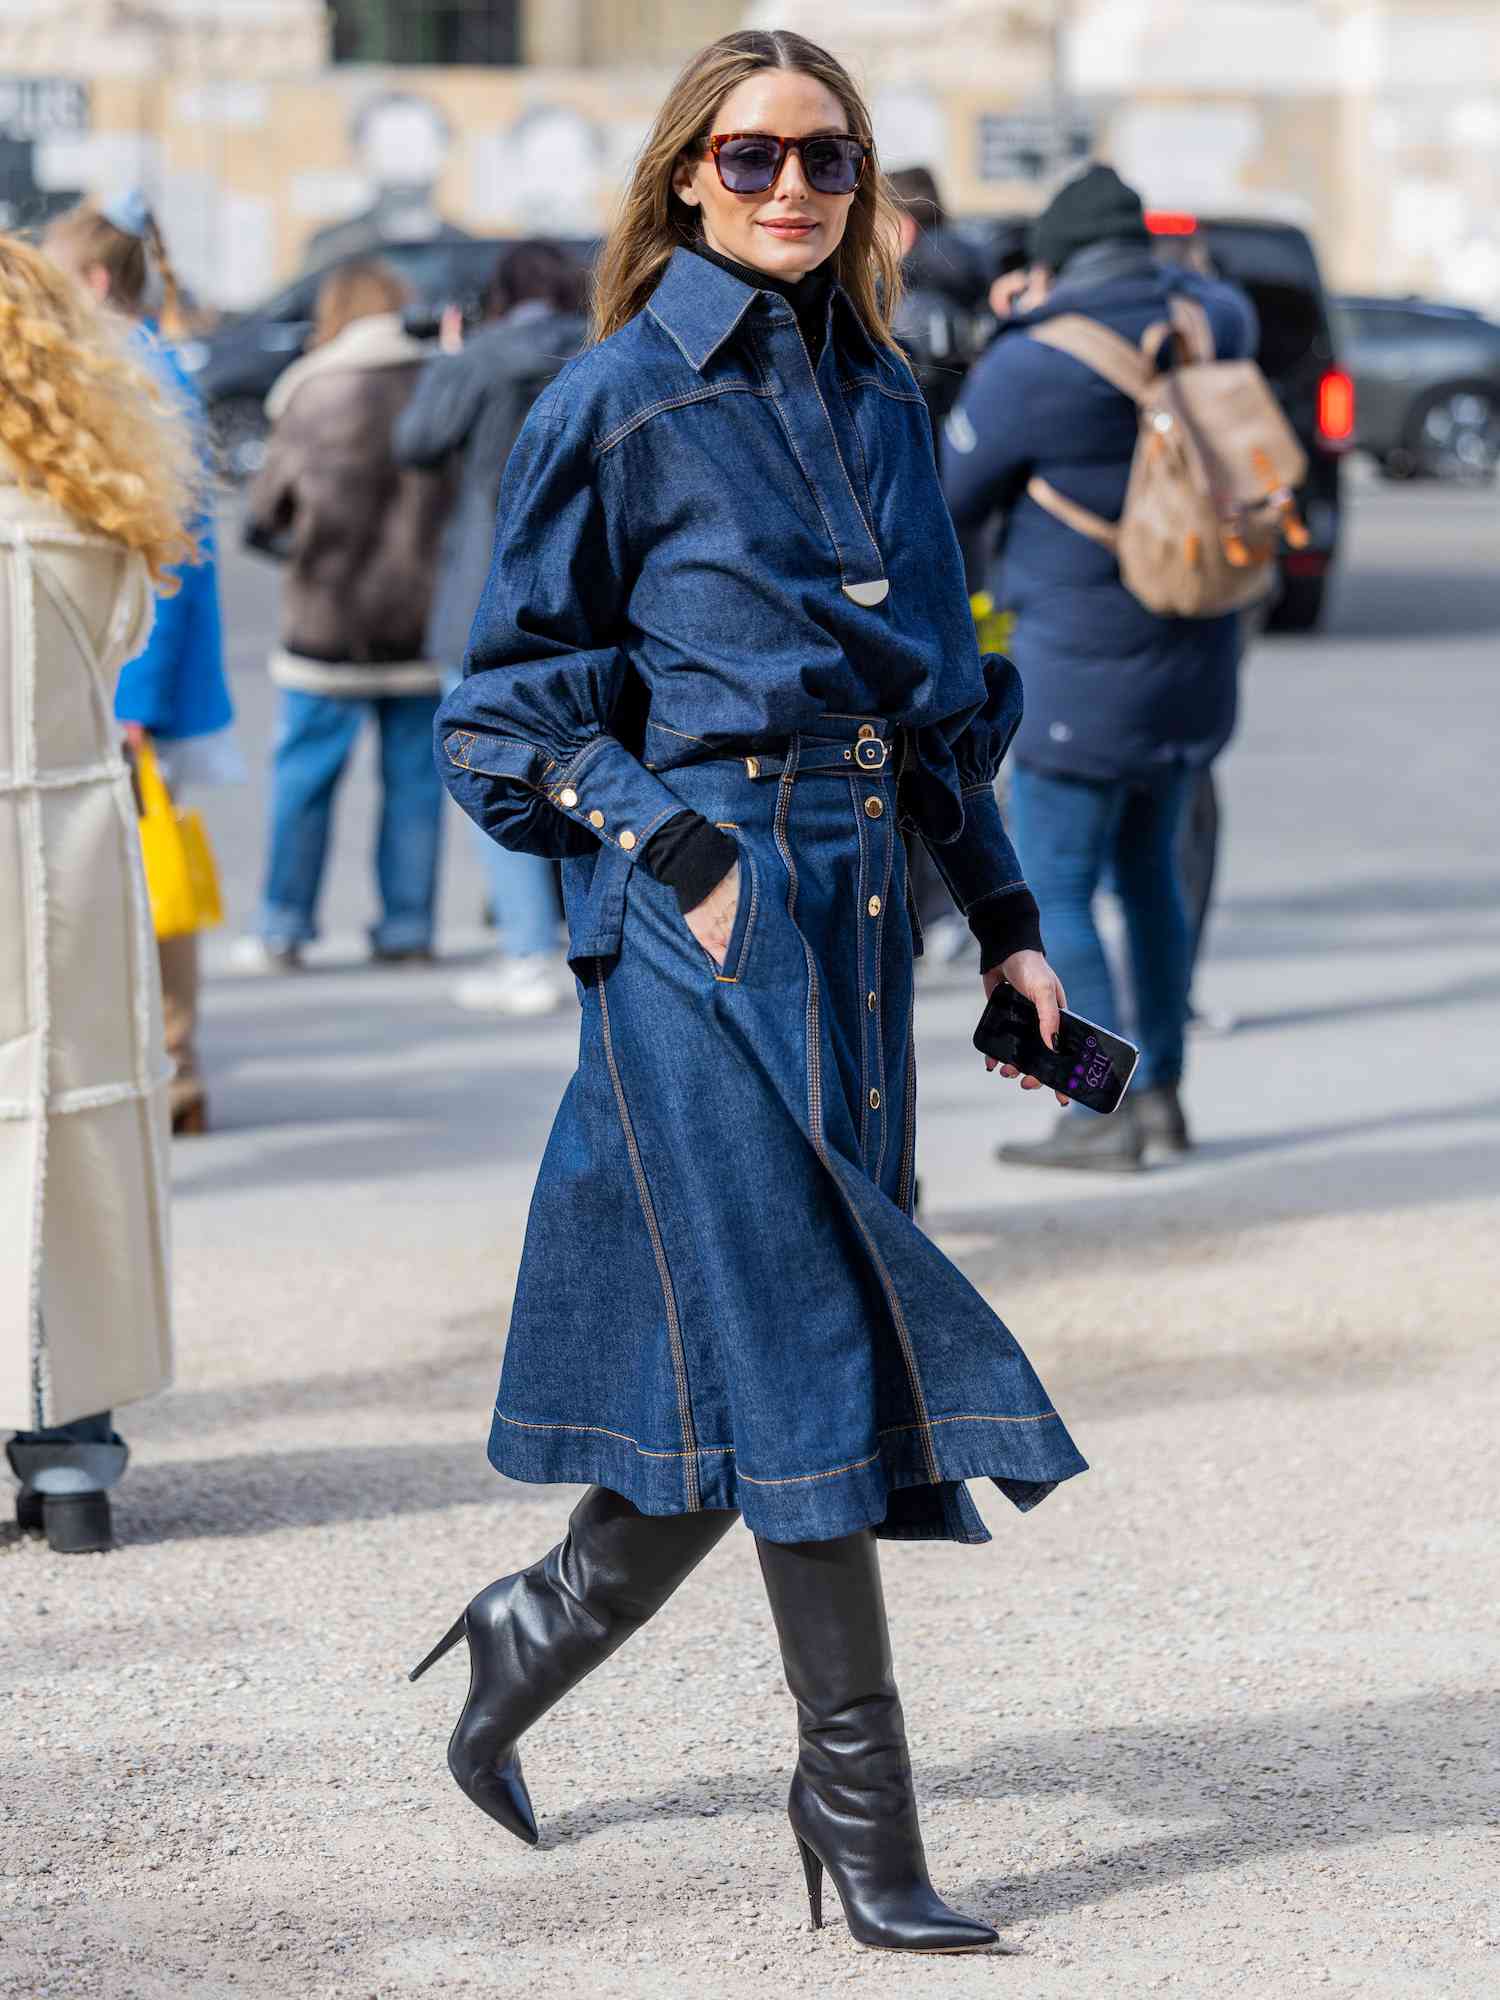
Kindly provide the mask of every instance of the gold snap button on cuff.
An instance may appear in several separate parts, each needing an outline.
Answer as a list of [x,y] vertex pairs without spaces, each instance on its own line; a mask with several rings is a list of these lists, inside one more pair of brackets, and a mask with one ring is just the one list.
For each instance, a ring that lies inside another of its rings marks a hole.
[[874,1013],[877,1007],[877,994],[872,990],[867,993],[867,1008],[869,1012]]
[[867,910],[870,917],[878,917],[882,908],[881,898],[877,895],[873,895],[868,899]]
[[573,788],[569,787],[563,789],[559,794],[559,802],[564,809],[571,810],[578,805],[578,794]]
[[864,810],[867,816],[873,820],[882,817],[885,808],[882,801],[879,797],[871,795],[864,802]]
[[603,828],[605,821],[605,817],[601,810],[593,809],[588,816],[590,823],[597,829]]
[[880,1109],[881,1101],[881,1096],[878,1089],[871,1089],[869,1093],[869,1104],[871,1109],[877,1111]]
[[626,851],[632,850],[637,843],[637,837],[633,830],[626,828],[619,834],[619,845]]

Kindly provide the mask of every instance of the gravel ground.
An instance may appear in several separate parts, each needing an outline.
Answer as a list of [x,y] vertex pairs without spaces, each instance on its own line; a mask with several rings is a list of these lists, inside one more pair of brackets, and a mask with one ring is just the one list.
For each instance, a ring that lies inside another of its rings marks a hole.
[[[1329,639],[1261,649],[1229,775],[1226,894],[1204,997],[1247,1015],[1239,1034],[1197,1045],[1194,1100],[1206,1142],[1193,1166],[1121,1183],[1005,1176],[987,1157],[993,1139],[1036,1126],[1036,1107],[982,1090],[963,1042],[978,1006],[970,980],[934,974],[921,1009],[926,1220],[1027,1344],[1094,1468],[1023,1521],[986,1489],[991,1549],[890,1549],[888,1592],[934,1876],[951,1899],[1001,1927],[1004,1949],[981,1959],[892,1959],[853,1948],[840,1920],[812,1936],[783,1805],[794,1731],[748,1536],[737,1530],[654,1624],[534,1732],[526,1759],[544,1838],[529,1852],[476,1813],[447,1779],[442,1750],[464,1686],[458,1654],[411,1688],[403,1675],[478,1586],[554,1540],[574,1495],[497,1482],[481,1448],[527,1188],[571,1055],[567,1021],[502,1033],[446,1006],[446,972],[366,971],[337,935],[318,974],[268,985],[222,976],[209,989],[217,1131],[178,1152],[179,1388],[127,1417],[136,1460],[118,1498],[119,1550],[67,1561],[0,1529],[5,1781],[14,1814],[0,1882],[0,1994],[138,2000],[183,1995],[392,2000],[456,1989],[539,1996],[809,1995],[844,1986],[909,1995],[1464,1996],[1500,1990],[1497,1364],[1494,1245],[1500,1177],[1500,924],[1492,905],[1493,501],[1381,493],[1364,501],[1343,606]],[[346,934],[358,903],[347,866],[332,903]],[[242,908],[254,852],[229,844]]]

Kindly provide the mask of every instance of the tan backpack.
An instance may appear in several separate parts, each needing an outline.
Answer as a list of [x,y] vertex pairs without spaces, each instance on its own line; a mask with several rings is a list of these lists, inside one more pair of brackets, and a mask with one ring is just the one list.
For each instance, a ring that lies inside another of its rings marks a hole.
[[[1056,518],[1115,553],[1125,587],[1153,613],[1186,618],[1212,617],[1247,606],[1269,593],[1282,538],[1293,548],[1306,546],[1307,537],[1291,496],[1307,475],[1307,458],[1256,362],[1216,360],[1208,318],[1199,304],[1180,294],[1172,299],[1170,319],[1149,326],[1138,347],[1093,319],[1071,313],[1026,330],[1031,338],[1075,357],[1131,398],[1139,408],[1139,431],[1121,518],[1112,523],[1068,499],[1040,477],[1030,479],[1027,494]],[[1168,341],[1176,344],[1175,366],[1159,373],[1157,364]]]

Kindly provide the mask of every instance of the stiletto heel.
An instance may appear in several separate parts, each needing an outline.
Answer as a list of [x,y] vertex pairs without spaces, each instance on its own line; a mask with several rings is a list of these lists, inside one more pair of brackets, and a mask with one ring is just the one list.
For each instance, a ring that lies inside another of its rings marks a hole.
[[464,1633],[467,1611],[465,1611],[428,1654],[408,1673],[409,1682],[416,1682],[430,1667],[450,1650]]
[[799,1835],[797,1839],[808,1894],[811,1929],[815,1931],[822,1929],[822,1893],[823,1863],[816,1854]]

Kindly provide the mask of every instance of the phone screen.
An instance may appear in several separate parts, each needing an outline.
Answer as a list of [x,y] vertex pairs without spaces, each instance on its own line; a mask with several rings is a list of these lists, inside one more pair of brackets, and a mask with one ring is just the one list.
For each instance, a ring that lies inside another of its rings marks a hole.
[[1042,1039],[1034,1006],[1014,989],[1002,984],[991,996],[974,1036],[975,1046],[985,1055],[1015,1066],[1068,1098],[1104,1115],[1113,1112],[1124,1097],[1140,1053],[1131,1042],[1067,1010],[1061,1011],[1057,1051],[1050,1049]]

